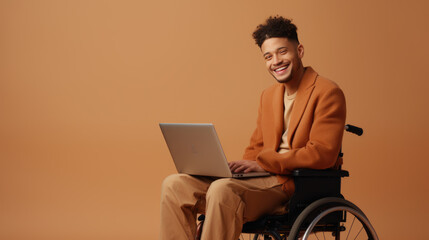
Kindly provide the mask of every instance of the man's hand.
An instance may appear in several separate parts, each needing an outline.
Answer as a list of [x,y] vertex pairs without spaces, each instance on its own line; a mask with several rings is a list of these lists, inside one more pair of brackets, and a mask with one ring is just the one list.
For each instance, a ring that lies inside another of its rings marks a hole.
[[244,173],[253,172],[264,172],[265,170],[260,167],[255,160],[239,160],[237,161],[233,161],[228,163],[229,166],[231,171],[235,173],[244,172]]

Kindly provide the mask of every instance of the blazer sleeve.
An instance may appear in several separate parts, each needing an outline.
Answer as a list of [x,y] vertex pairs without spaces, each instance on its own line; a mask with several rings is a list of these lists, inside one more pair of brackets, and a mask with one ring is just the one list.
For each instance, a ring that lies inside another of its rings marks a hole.
[[258,155],[261,151],[262,150],[264,145],[263,142],[263,136],[261,127],[262,111],[262,100],[264,92],[261,94],[260,103],[258,109],[258,115],[256,124],[256,128],[253,133],[251,137],[250,142],[248,146],[245,150],[243,157],[244,160],[256,160]]
[[[314,111],[314,117],[309,134],[307,143],[300,147],[294,147],[292,142],[292,149],[288,152],[281,154],[272,149],[265,149],[258,154],[257,160],[260,165],[267,171],[277,174],[289,174],[294,170],[300,168],[325,169],[333,167],[337,165],[338,157],[340,151],[344,129],[346,114],[346,107],[344,94],[339,87],[323,90],[317,100],[315,107],[307,110]],[[300,136],[294,136],[295,140]]]

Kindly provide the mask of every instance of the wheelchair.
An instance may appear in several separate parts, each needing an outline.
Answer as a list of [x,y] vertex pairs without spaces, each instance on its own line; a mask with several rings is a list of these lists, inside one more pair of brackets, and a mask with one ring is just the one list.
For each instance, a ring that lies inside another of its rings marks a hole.
[[[349,172],[341,169],[337,170],[331,169],[322,170],[304,169],[298,169],[293,171],[292,175],[295,183],[295,192],[287,204],[289,211],[283,215],[272,215],[264,216],[257,220],[252,222],[248,222],[243,225],[242,233],[247,234],[248,239],[259,240],[285,240],[336,239],[361,239],[378,240],[378,237],[373,227],[368,219],[361,209],[351,202],[345,199],[341,193],[341,178],[349,176]],[[360,128],[349,124],[345,126],[345,130],[360,136],[364,131]],[[200,221],[196,239],[198,240],[202,230],[205,216],[201,214],[198,219]],[[341,151],[339,157],[344,156]]]

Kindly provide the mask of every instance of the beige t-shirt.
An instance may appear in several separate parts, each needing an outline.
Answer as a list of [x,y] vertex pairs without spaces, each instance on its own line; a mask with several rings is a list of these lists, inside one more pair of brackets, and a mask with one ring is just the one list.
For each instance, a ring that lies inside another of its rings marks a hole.
[[279,147],[278,152],[280,153],[284,153],[290,151],[290,147],[288,143],[288,139],[287,139],[290,117],[294,103],[296,95],[297,92],[291,95],[287,95],[287,91],[285,91],[284,98],[284,110],[285,108],[284,115],[284,128],[285,130],[282,136],[282,140]]

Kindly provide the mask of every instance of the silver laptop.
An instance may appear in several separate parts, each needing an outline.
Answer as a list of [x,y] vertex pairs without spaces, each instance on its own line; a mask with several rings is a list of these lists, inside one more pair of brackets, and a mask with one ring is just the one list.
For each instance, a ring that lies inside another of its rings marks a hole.
[[213,124],[195,124],[173,123],[159,123],[160,127],[178,172],[193,175],[220,177],[229,177],[236,178],[251,177],[266,176],[271,175],[267,172],[233,173],[231,172]]

